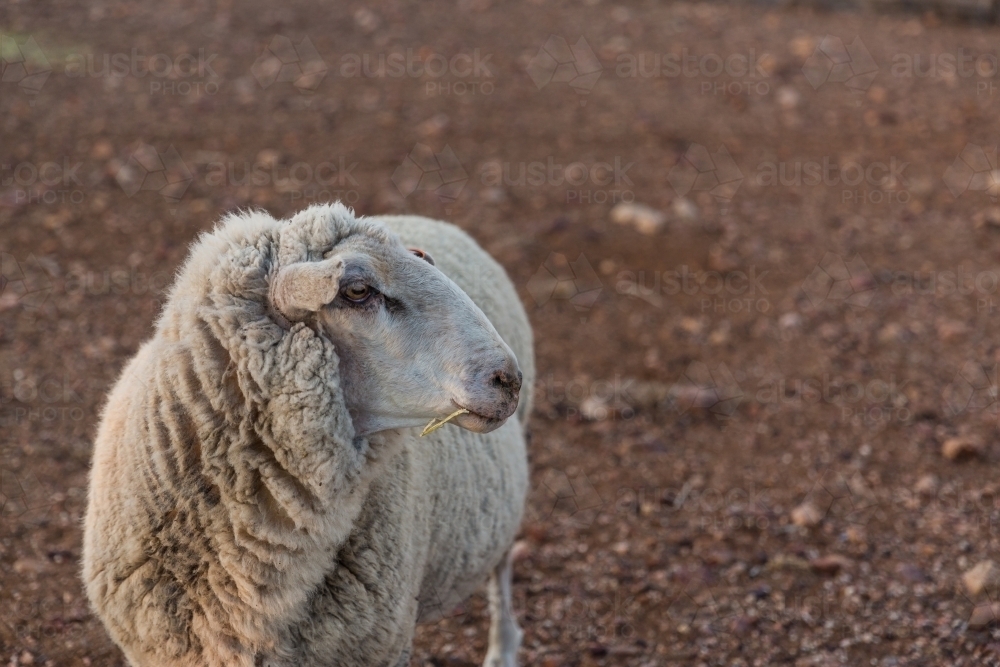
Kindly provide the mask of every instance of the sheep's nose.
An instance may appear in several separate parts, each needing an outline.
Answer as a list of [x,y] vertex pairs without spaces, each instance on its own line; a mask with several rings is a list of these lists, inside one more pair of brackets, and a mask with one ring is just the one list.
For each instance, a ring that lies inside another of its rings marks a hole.
[[521,388],[522,374],[520,370],[516,368],[500,369],[495,371],[491,378],[492,384],[503,391],[516,396]]

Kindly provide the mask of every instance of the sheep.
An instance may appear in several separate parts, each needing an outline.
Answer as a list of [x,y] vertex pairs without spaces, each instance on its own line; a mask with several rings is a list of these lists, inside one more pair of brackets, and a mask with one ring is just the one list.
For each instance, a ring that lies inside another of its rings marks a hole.
[[[487,582],[491,618],[486,667],[514,667],[522,633],[512,612],[510,550],[522,517],[528,484],[525,426],[530,412],[534,367],[531,329],[515,290],[502,268],[464,232],[449,224],[419,217],[358,218],[340,203],[313,206],[282,222],[260,211],[231,215],[197,241],[171,289],[151,339],[143,344],[110,392],[96,436],[85,521],[82,575],[91,605],[132,666],[166,667],[406,666],[416,623],[439,618]],[[457,406],[471,411],[423,439],[417,427],[452,414]]]

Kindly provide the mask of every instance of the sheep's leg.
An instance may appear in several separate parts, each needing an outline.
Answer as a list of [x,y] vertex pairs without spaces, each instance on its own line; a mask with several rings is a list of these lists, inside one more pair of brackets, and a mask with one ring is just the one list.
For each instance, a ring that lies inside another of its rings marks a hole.
[[512,570],[510,557],[507,553],[491,574],[488,586],[488,600],[491,618],[491,624],[489,634],[489,645],[484,667],[517,667],[517,652],[521,644],[523,633],[518,625],[513,612],[511,586]]

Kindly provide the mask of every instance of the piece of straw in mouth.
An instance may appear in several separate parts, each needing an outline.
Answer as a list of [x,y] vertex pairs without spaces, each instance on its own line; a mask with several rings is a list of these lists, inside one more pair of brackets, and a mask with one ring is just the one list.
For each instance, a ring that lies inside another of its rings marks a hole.
[[420,435],[422,437],[427,435],[437,430],[453,419],[463,414],[469,413],[469,410],[462,408],[451,414],[442,420],[432,419],[423,430]]

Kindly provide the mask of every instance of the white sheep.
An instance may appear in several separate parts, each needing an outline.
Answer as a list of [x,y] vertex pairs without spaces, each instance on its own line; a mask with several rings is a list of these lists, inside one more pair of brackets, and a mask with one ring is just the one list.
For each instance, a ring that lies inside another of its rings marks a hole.
[[[197,242],[177,279],[153,335],[130,361],[109,397],[96,440],[85,525],[83,571],[88,597],[116,643],[134,666],[407,666],[415,624],[445,614],[490,578],[488,594],[492,617],[486,666],[513,667],[522,635],[511,610],[509,550],[521,520],[528,480],[524,428],[530,408],[534,368],[531,329],[513,286],[501,267],[467,235],[452,225],[417,217],[362,218],[340,204],[315,206],[284,222],[259,212],[231,216]],[[459,408],[470,410],[428,437],[418,438],[419,427]]]

